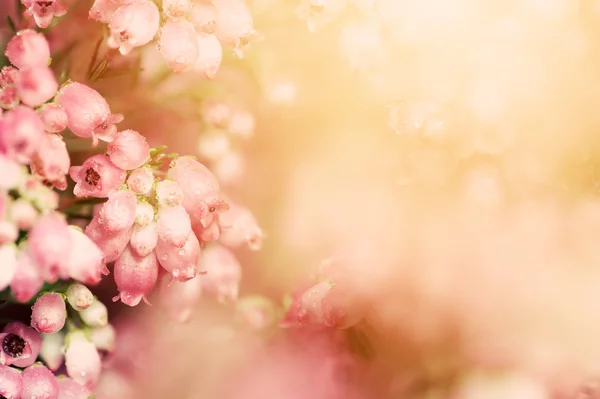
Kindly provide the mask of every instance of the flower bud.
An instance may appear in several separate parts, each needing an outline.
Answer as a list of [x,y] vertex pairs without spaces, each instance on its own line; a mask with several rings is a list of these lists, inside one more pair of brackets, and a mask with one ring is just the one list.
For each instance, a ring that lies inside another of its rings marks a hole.
[[57,189],[62,190],[66,189],[67,185],[66,176],[68,174],[70,166],[70,157],[65,143],[60,135],[56,134],[45,134],[42,139],[40,147],[37,152],[32,161],[31,167],[33,173],[41,177],[47,182],[53,184]]
[[115,347],[116,332],[114,327],[110,324],[105,325],[107,326],[95,328],[91,330],[91,336],[92,342],[98,350],[102,350],[110,352],[114,351]]
[[39,115],[41,119],[44,124],[44,128],[46,132],[51,133],[59,133],[66,129],[68,122],[68,118],[66,113],[62,107],[58,104],[53,103],[49,103],[43,105],[38,111]]
[[120,53],[124,55],[128,54],[133,48],[144,45],[150,42],[154,37],[159,28],[160,20],[159,10],[153,1],[145,0],[136,0],[122,6],[116,10],[110,20],[109,26],[111,33],[108,42],[109,47],[114,48],[118,48]]
[[198,42],[193,25],[187,20],[182,19],[180,20],[170,20],[162,27],[159,42],[159,49],[169,67],[176,72],[182,72],[192,67],[198,58],[199,53]]
[[119,290],[119,295],[112,300],[119,300],[129,306],[136,306],[143,299],[147,301],[146,296],[155,285],[158,275],[158,264],[155,254],[151,253],[141,258],[133,252],[129,245],[115,263],[114,272],[115,281]]
[[11,292],[17,301],[23,303],[29,302],[32,299],[38,294],[44,283],[44,278],[40,272],[39,267],[32,257],[29,248],[20,252],[17,259],[17,269],[10,285]]
[[218,181],[212,172],[202,164],[192,157],[184,156],[176,159],[171,165],[167,177],[178,183],[184,192],[184,197],[183,206],[190,215],[196,215],[200,216],[202,212],[202,203],[207,197],[219,192],[220,188]]
[[176,246],[167,243],[159,239],[155,251],[158,260],[161,265],[167,272],[171,273],[176,280],[181,281],[186,281],[193,278],[198,274],[197,265],[200,254],[200,245],[198,240],[194,234],[189,234],[184,246],[180,248]]
[[107,156],[99,154],[89,158],[80,166],[72,166],[69,171],[69,175],[76,183],[74,190],[74,194],[78,197],[94,197],[103,198],[107,197],[109,192],[116,189],[125,182],[126,174],[123,170],[114,165]]
[[94,242],[90,238],[80,231],[73,228],[69,228],[69,232],[72,240],[72,246],[66,261],[67,262],[66,273],[68,276],[82,283],[94,285],[100,281],[102,273],[107,273],[106,267],[104,261],[104,256],[102,252]]
[[58,381],[52,372],[46,367],[40,364],[34,364],[24,370],[22,375],[23,387],[21,399],[37,399],[41,398],[48,399],[58,399],[59,391]]
[[40,65],[20,70],[16,83],[17,92],[21,102],[31,107],[36,107],[51,99],[56,93],[58,89],[58,83],[51,69],[45,65]]
[[74,283],[69,286],[66,293],[67,297],[67,300],[73,309],[80,311],[88,308],[94,300],[92,292],[84,285],[78,283]]
[[25,340],[26,344],[26,348],[28,347],[30,351],[30,356],[23,355],[19,358],[13,361],[11,365],[22,368],[27,367],[34,363],[41,349],[41,342],[42,344],[41,335],[36,330],[20,322],[11,322],[5,326],[3,333],[13,333]]
[[153,221],[145,226],[135,225],[131,237],[130,243],[132,251],[137,255],[141,257],[144,257],[150,254],[156,247],[158,239],[158,230],[157,223]]
[[[103,263],[110,263],[115,261],[122,253],[130,240],[133,228],[128,229],[120,232],[114,233],[109,232],[99,221],[99,217],[95,217],[85,229],[85,233],[99,248],[102,254]],[[101,271],[106,272],[105,268]]]
[[0,365],[0,381],[2,382],[0,385],[0,396],[9,399],[20,399],[23,385],[22,379],[22,375],[20,371],[14,368],[7,366]]
[[0,152],[9,158],[23,164],[29,164],[32,158],[38,149],[42,138],[44,134],[44,127],[42,121],[34,110],[23,106],[19,106],[3,114],[0,120]]
[[72,332],[68,337],[68,346],[65,353],[65,363],[68,375],[76,382],[87,388],[93,388],[99,379],[102,367],[100,356],[94,344],[87,339],[84,333],[80,331]]
[[108,312],[106,307],[103,303],[96,299],[92,303],[88,308],[83,310],[79,312],[80,317],[85,324],[91,327],[102,327],[108,324]]
[[139,201],[136,206],[135,215],[135,223],[140,226],[146,226],[154,220],[154,211],[153,206],[146,202]]
[[55,333],[53,334],[46,334],[42,335],[42,343],[40,353],[41,358],[51,371],[55,371],[59,369],[63,362],[64,358],[63,348],[64,342],[64,335],[61,333]]
[[140,167],[149,160],[150,153],[150,149],[145,137],[133,130],[128,129],[117,133],[113,141],[109,143],[107,152],[110,159],[115,165],[125,170],[132,170]]
[[50,50],[49,45],[44,35],[31,29],[28,29],[20,31],[8,42],[5,53],[11,64],[20,69],[38,66],[47,66],[50,59]]
[[108,199],[104,204],[99,213],[98,221],[109,234],[114,234],[122,232],[131,228],[135,222],[137,200],[134,193],[129,190],[121,190],[119,191],[114,191],[108,194]]
[[67,317],[66,310],[66,306],[62,296],[57,293],[47,293],[38,298],[33,307],[31,319],[31,326],[35,328],[38,332],[46,334],[52,334],[61,330],[64,326]]
[[132,171],[127,180],[127,183],[130,189],[137,194],[148,194],[152,188],[154,181],[154,177],[151,170],[148,168],[140,168]]
[[161,207],[157,213],[158,235],[160,240],[169,245],[172,245],[176,247],[183,247],[192,232],[190,216],[182,206],[178,206],[174,207]]
[[183,192],[179,184],[173,181],[169,180],[163,180],[157,184],[156,189],[156,195],[159,206],[170,207],[176,207],[181,205],[184,197]]
[[9,110],[15,108],[19,103],[19,97],[18,92],[16,87],[12,86],[7,86],[5,87],[0,87],[0,110],[5,109]]

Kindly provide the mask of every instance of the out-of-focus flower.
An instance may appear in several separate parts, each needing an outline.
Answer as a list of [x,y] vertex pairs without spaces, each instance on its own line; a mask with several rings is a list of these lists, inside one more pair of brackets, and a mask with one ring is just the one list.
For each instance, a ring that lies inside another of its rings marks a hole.
[[103,253],[91,239],[83,233],[74,228],[69,228],[69,232],[71,236],[72,247],[68,252],[66,272],[68,276],[82,283],[95,285],[100,281],[102,273],[107,273],[108,271],[103,260]]
[[7,243],[0,246],[0,259],[3,266],[2,270],[0,272],[0,289],[4,290],[4,289],[10,285],[17,270],[17,258],[16,249],[15,245],[11,243]]
[[194,3],[191,11],[190,18],[192,23],[198,32],[202,32],[212,34],[215,32],[216,28],[217,14],[217,10],[211,2],[207,0],[201,0]]
[[67,264],[67,258],[65,254],[72,250],[73,241],[69,227],[63,217],[56,213],[51,213],[41,217],[34,227],[30,231],[28,236],[29,246],[29,250],[33,259],[36,263],[45,279],[51,282],[55,282],[61,272],[65,269]]
[[200,258],[199,267],[202,272],[206,272],[206,274],[199,277],[202,281],[202,291],[216,296],[219,301],[233,301],[237,299],[238,294],[238,290],[242,275],[241,266],[233,253],[228,249],[218,244],[212,244],[203,251]]
[[186,281],[171,281],[171,277],[166,277],[161,280],[159,284],[160,300],[161,305],[174,320],[182,323],[189,320],[195,306],[200,298],[202,289],[202,275],[193,279]]
[[190,12],[192,8],[192,0],[164,0],[162,6],[164,14],[169,18],[175,19],[182,18],[186,17]]
[[296,10],[297,15],[306,22],[310,31],[313,32],[330,22],[345,9],[348,0],[303,0]]
[[224,43],[233,47],[235,54],[241,57],[246,46],[251,42],[258,39],[260,37],[253,27],[253,21],[251,13],[248,7],[243,0],[213,0],[213,4],[217,11],[216,29],[215,33],[219,40]]
[[87,388],[92,389],[99,380],[102,367],[100,356],[94,344],[87,339],[84,333],[80,331],[69,333],[68,340],[68,345],[65,354],[65,363],[68,375],[76,382]]
[[0,152],[9,158],[23,164],[29,164],[39,147],[44,133],[44,127],[42,121],[34,110],[23,106],[19,106],[3,114],[0,120]]
[[67,186],[66,175],[68,174],[70,166],[70,157],[65,143],[60,135],[56,134],[47,134],[42,137],[40,146],[31,163],[32,172],[41,177],[46,181],[55,187],[60,190],[65,190]]
[[17,270],[10,284],[10,288],[13,295],[18,302],[25,303],[33,299],[43,286],[44,282],[44,278],[40,270],[39,266],[32,257],[28,249],[19,251],[17,262]]
[[34,20],[38,27],[43,28],[47,28],[55,17],[59,17],[64,16],[67,12],[67,8],[58,0],[47,0],[43,1],[31,0],[21,0],[21,3],[28,9],[24,12],[28,15],[32,15]]
[[58,380],[60,391],[58,399],[88,399],[91,395],[91,391],[82,385],[76,382],[70,378],[62,378]]
[[52,334],[44,334],[42,337],[42,343],[40,353],[40,357],[48,367],[50,370],[54,371],[58,370],[63,363],[64,359],[63,344],[64,346],[64,335],[61,333],[56,333]]
[[96,349],[110,352],[114,351],[115,347],[116,333],[115,328],[111,324],[107,324],[107,325],[103,327],[99,327],[92,329],[91,334],[92,343],[98,348]]
[[20,69],[43,66],[47,66],[50,59],[50,49],[47,41],[43,34],[30,29],[20,31],[8,42],[5,53],[11,64]]
[[199,44],[196,33],[192,24],[186,20],[169,20],[161,29],[159,43],[159,49],[169,67],[176,72],[182,72],[191,68],[199,57]]
[[222,48],[221,44],[216,36],[212,34],[201,32],[197,33],[198,55],[193,66],[193,70],[200,72],[209,79],[214,79],[220,67],[222,59]]
[[238,204],[232,204],[229,210],[220,215],[219,221],[221,228],[220,242],[231,247],[238,247],[242,245],[247,244],[252,250],[256,250],[260,249],[264,235],[251,211],[244,207]]
[[42,65],[27,68],[21,70],[15,83],[16,89],[21,102],[31,107],[36,107],[51,99],[55,95],[58,88],[58,83],[51,69],[48,66]]
[[80,311],[79,314],[83,322],[87,325],[91,327],[105,327],[108,323],[108,312],[106,306],[99,300],[95,299],[88,308]]
[[111,31],[111,35],[108,41],[108,45],[113,48],[118,48],[121,54],[125,55],[129,53],[133,48],[145,45],[153,39],[159,27],[160,19],[159,10],[154,2],[147,0],[130,1],[116,10],[110,20],[109,27]]

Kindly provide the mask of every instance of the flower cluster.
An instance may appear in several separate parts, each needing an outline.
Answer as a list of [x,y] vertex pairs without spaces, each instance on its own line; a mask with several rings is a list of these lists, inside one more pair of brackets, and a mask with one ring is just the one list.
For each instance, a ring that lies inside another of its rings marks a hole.
[[241,57],[248,44],[259,37],[254,28],[250,11],[243,0],[163,0],[161,11],[152,0],[96,0],[89,13],[89,18],[107,24],[110,30],[109,47],[118,49],[121,54],[128,54],[132,49],[146,45],[158,35],[158,47],[167,65],[176,72],[194,70],[203,74],[210,79],[214,78],[220,66],[222,58],[222,45],[231,46],[235,54]]

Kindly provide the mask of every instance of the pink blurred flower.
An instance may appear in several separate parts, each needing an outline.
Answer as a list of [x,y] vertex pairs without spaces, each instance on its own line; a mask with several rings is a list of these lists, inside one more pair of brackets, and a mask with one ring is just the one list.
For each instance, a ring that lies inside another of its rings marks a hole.
[[2,264],[2,268],[0,271],[0,290],[4,290],[5,288],[9,286],[15,275],[17,268],[17,257],[15,244],[11,243],[7,243],[0,246],[0,264]]
[[20,371],[14,368],[8,366],[0,365],[0,381],[2,381],[2,384],[0,384],[0,396],[1,396],[7,399],[20,399],[23,385],[22,380],[22,376]]
[[76,382],[70,378],[62,378],[58,380],[60,391],[58,399],[87,399],[91,396],[92,392],[87,388]]
[[0,246],[5,244],[15,242],[18,237],[19,232],[17,226],[13,222],[6,220],[0,220]]
[[67,187],[66,175],[68,174],[70,166],[70,157],[65,143],[60,135],[56,134],[47,134],[42,137],[40,146],[32,161],[31,165],[32,173],[41,177],[47,182],[51,184],[58,190],[65,190]]
[[39,147],[44,133],[44,127],[42,122],[35,111],[29,108],[23,106],[19,106],[5,113],[0,120],[0,153],[4,154],[9,158],[15,160],[20,163],[26,164],[30,163],[32,158]]
[[113,140],[117,132],[117,128],[114,124],[123,121],[123,116],[119,114],[112,114],[109,106],[105,99],[95,90],[85,85],[76,82],[72,82],[60,88],[55,100],[66,111],[68,118],[68,127],[74,134],[80,137],[98,139],[109,142]]
[[83,332],[74,332],[69,335],[69,345],[66,350],[65,355],[65,363],[68,375],[76,382],[89,389],[93,389],[99,379],[102,367],[100,356],[94,344],[88,340]]
[[29,230],[33,226],[36,221],[38,217],[38,212],[34,206],[27,199],[19,198],[11,203],[10,210],[10,214],[9,219],[16,225],[18,229],[23,230]]
[[38,111],[39,115],[41,119],[44,124],[44,128],[46,132],[53,133],[59,133],[66,129],[68,122],[68,117],[66,113],[62,107],[58,104],[54,103],[50,103],[42,105]]
[[0,153],[0,170],[2,170],[2,174],[0,174],[0,189],[7,192],[8,191],[16,188],[21,185],[25,178],[25,173],[23,169],[19,164]]
[[157,217],[158,236],[163,243],[177,247],[183,247],[185,244],[188,238],[192,233],[191,223],[190,218],[183,206],[177,206],[173,207],[161,207],[158,212]]
[[169,67],[176,72],[182,72],[191,68],[197,60],[199,53],[198,43],[193,25],[188,20],[169,20],[161,29],[159,44],[159,49]]
[[159,290],[160,294],[159,298],[161,305],[169,315],[176,321],[182,323],[190,319],[193,309],[200,298],[202,290],[202,277],[200,276],[187,281],[172,281],[171,277],[166,277],[161,280],[159,284]]
[[198,273],[197,265],[200,255],[200,243],[194,234],[189,234],[188,238],[183,247],[179,247],[166,243],[159,239],[155,250],[157,258],[162,267],[174,277],[177,281],[185,281],[194,278]]
[[96,347],[99,350],[103,351],[114,352],[116,341],[116,330],[111,324],[107,324],[106,326],[93,328],[91,332],[91,338],[92,342]]
[[51,23],[53,18],[62,16],[66,14],[67,8],[58,0],[46,0],[42,1],[34,0],[21,0],[21,2],[27,9],[25,13],[29,15],[32,15],[38,27],[43,28],[47,28]]
[[106,306],[100,301],[95,298],[88,308],[87,308],[78,312],[83,322],[87,325],[94,328],[103,327],[108,324],[108,312]]
[[192,4],[191,0],[164,0],[162,6],[164,14],[169,18],[175,19],[179,18],[183,18],[187,16],[190,12],[192,8]]
[[19,98],[17,88],[13,86],[6,86],[4,87],[0,87],[0,112],[2,108],[9,110],[15,108],[19,103]]
[[50,370],[54,371],[58,370],[63,363],[64,359],[63,344],[64,346],[64,335],[61,333],[56,333],[52,334],[42,334],[42,343],[40,353],[40,357]]
[[67,270],[68,276],[82,283],[94,285],[100,281],[102,273],[108,273],[103,258],[103,253],[98,247],[90,238],[80,231],[74,228],[69,228],[72,243],[71,248],[66,258],[67,264]]
[[69,286],[66,293],[68,302],[75,310],[80,311],[86,309],[90,306],[94,299],[92,292],[87,287],[83,285],[78,283],[74,283]]
[[238,204],[232,204],[229,210],[220,215],[219,220],[221,227],[221,233],[220,242],[231,247],[238,247],[244,244],[248,244],[251,250],[259,250],[262,244],[263,233],[256,220],[250,210]]
[[130,242],[131,248],[134,253],[143,258],[153,252],[156,247],[158,240],[158,230],[157,223],[153,221],[145,226],[139,225],[134,226]]
[[111,31],[111,35],[108,41],[108,45],[113,48],[119,48],[120,53],[124,55],[128,54],[134,47],[142,46],[150,42],[154,37],[159,28],[160,18],[158,7],[152,1],[146,0],[137,0],[128,3],[122,6],[115,11],[110,20],[109,27]]
[[134,1],[136,0],[95,0],[89,12],[88,17],[93,20],[104,23],[108,24],[116,11],[122,6]]
[[202,0],[195,3],[192,9],[190,16],[191,21],[195,28],[197,32],[200,32],[212,34],[214,33],[216,29],[217,11],[213,4],[209,1],[205,0]]
[[243,0],[213,0],[213,3],[217,10],[217,20],[215,33],[220,41],[233,47],[236,54],[241,57],[243,53],[244,48],[251,40],[255,40],[258,36],[257,32],[254,30],[252,16],[248,7]]
[[117,166],[125,170],[132,170],[140,167],[149,160],[149,146],[144,136],[133,130],[125,130],[118,133],[117,134],[112,142],[108,144],[108,149],[107,153],[111,161]]
[[208,124],[216,127],[225,129],[227,127],[230,118],[233,111],[231,107],[227,104],[221,101],[216,101],[206,101],[203,105],[201,110],[204,121]]
[[219,69],[222,59],[222,46],[218,39],[215,35],[202,32],[196,34],[198,46],[198,55],[193,66],[194,70],[202,73],[209,79],[214,79]]
[[202,271],[207,273],[199,277],[202,282],[202,291],[216,296],[219,301],[236,301],[238,294],[238,290],[242,275],[241,266],[234,254],[227,248],[217,244],[213,244],[202,251],[198,267]]
[[33,259],[30,253],[29,249],[20,251],[17,260],[18,267],[10,285],[11,291],[13,295],[18,302],[25,303],[33,299],[43,286],[44,282],[44,278],[40,272],[39,267]]
[[56,93],[58,89],[58,83],[52,71],[48,66],[41,65],[20,70],[16,83],[16,87],[19,98],[25,104],[32,107],[36,107],[51,99]]
[[71,231],[63,217],[56,213],[51,213],[42,217],[30,231],[28,235],[29,249],[31,256],[39,268],[46,281],[53,282],[57,280],[59,275],[67,266],[68,259],[65,255],[74,249],[74,242],[71,233]]
[[238,183],[242,181],[247,167],[245,158],[239,151],[231,151],[216,161],[216,162],[213,166],[213,171],[221,183],[227,185]]
[[32,309],[31,322],[31,326],[41,333],[48,334],[52,334],[61,330],[64,326],[67,317],[65,301],[61,295],[57,293],[47,293],[37,299]]
[[253,135],[255,127],[255,120],[253,114],[246,110],[237,109],[232,112],[227,128],[230,134],[237,136],[244,139],[248,139]]
[[115,281],[119,290],[119,295],[114,298],[115,301],[120,299],[123,303],[129,306],[136,306],[143,298],[147,303],[147,295],[154,286],[157,280],[158,274],[158,264],[155,253],[151,253],[143,257],[136,255],[129,246],[128,246],[115,263],[114,273]]
[[96,197],[100,198],[107,197],[109,193],[125,183],[126,173],[111,162],[109,158],[105,155],[99,154],[89,158],[80,166],[72,166],[69,171],[69,175],[76,183],[74,190],[74,194],[78,197]]
[[12,66],[5,66],[0,69],[0,87],[14,86],[19,72],[18,69]]
[[[20,69],[42,66],[47,66],[50,60],[50,49],[47,41],[43,34],[30,29],[20,31],[8,42],[5,53],[11,64]],[[9,83],[15,83],[14,81]]]
[[148,194],[152,188],[152,185],[154,181],[154,177],[152,172],[148,167],[133,170],[127,179],[127,183],[130,189],[137,194]]

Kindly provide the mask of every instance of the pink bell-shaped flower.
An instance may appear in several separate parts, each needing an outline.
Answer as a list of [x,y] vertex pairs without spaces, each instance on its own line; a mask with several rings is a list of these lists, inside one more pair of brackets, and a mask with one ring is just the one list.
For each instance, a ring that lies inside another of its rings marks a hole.
[[161,29],[159,44],[159,49],[169,67],[178,73],[190,69],[197,60],[199,53],[198,43],[194,26],[188,21],[184,19],[178,20],[169,20]]
[[178,158],[172,162],[167,177],[178,183],[182,189],[184,194],[183,206],[192,217],[201,218],[205,211],[203,207],[203,202],[206,198],[219,192],[220,188],[218,181],[212,172],[205,166],[190,156],[185,156]]
[[31,255],[45,279],[50,282],[55,282],[58,278],[61,272],[66,268],[68,256],[64,256],[73,249],[73,241],[70,229],[64,218],[56,213],[51,213],[41,217],[34,227],[30,231],[28,235],[29,249]]
[[117,133],[114,140],[109,144],[107,153],[111,161],[117,166],[125,170],[132,170],[140,167],[149,160],[150,150],[145,137],[133,130],[128,129]]
[[144,226],[136,224],[133,229],[130,242],[131,248],[134,253],[142,258],[153,252],[156,247],[158,240],[158,230],[157,223],[154,221]]
[[41,364],[37,363],[25,369],[22,374],[23,384],[21,399],[37,399],[41,398],[48,399],[58,399],[59,391],[59,386],[58,381],[52,372],[48,368]]
[[70,378],[62,378],[58,380],[60,389],[60,393],[57,399],[89,399],[92,395],[92,391]]
[[233,204],[230,209],[219,216],[219,223],[221,227],[221,231],[220,242],[230,247],[235,248],[247,244],[251,250],[259,250],[262,244],[262,240],[264,235],[255,218],[250,210],[237,204]]
[[69,334],[69,343],[65,353],[65,363],[68,375],[76,382],[89,389],[93,389],[99,379],[102,367],[100,356],[94,344],[88,340],[82,330]]
[[104,263],[110,263],[116,260],[122,253],[129,242],[132,234],[133,228],[128,229],[116,232],[110,232],[101,222],[98,214],[85,229],[85,233],[100,249],[102,253]]
[[[31,29],[18,31],[7,44],[5,53],[11,64],[17,68],[21,69],[39,66],[47,66],[50,60],[50,50],[48,42],[43,34]],[[16,82],[10,82],[14,84]]]
[[156,188],[156,196],[159,206],[164,207],[176,207],[181,205],[184,198],[183,191],[177,182],[169,180],[164,180],[157,183]]
[[160,295],[159,298],[161,305],[169,315],[176,321],[182,323],[190,319],[193,309],[199,300],[202,292],[202,276],[197,277],[184,282],[178,281],[172,281],[172,277],[167,277],[162,279],[159,284]]
[[105,327],[108,323],[108,311],[105,305],[100,301],[95,298],[89,307],[79,312],[80,317],[85,324],[91,327]]
[[66,15],[67,9],[59,0],[46,0],[42,1],[36,0],[21,0],[21,3],[28,9],[24,12],[28,15],[32,15],[34,20],[38,27],[43,28],[47,28],[51,23],[53,18]]
[[122,6],[115,11],[110,20],[109,26],[111,33],[108,42],[109,47],[114,48],[118,48],[120,53],[124,55],[128,54],[133,48],[145,45],[153,39],[159,27],[160,21],[159,11],[154,2],[147,0],[137,0],[128,3]]
[[110,323],[102,327],[93,328],[91,331],[91,338],[92,342],[98,350],[103,351],[113,352],[115,348],[116,338],[116,330]]
[[12,362],[12,365],[21,368],[28,367],[34,363],[40,351],[42,342],[40,334],[34,329],[20,322],[11,322],[5,326],[3,333],[7,334],[12,333],[17,335],[26,341],[26,348],[28,347],[30,352],[30,356],[22,356]]
[[17,257],[16,248],[13,243],[7,243],[0,246],[0,264],[3,266],[0,270],[0,290],[3,290],[10,285],[15,275],[17,268]]
[[164,0],[162,4],[163,13],[169,18],[175,19],[182,18],[188,16],[192,8],[192,0]]
[[156,283],[158,275],[158,262],[154,253],[150,253],[144,257],[140,257],[133,252],[129,245],[115,263],[114,272],[115,281],[119,290],[119,295],[112,299],[115,301],[118,300],[129,306],[137,306],[142,299],[147,302],[147,295]]
[[134,193],[129,190],[121,190],[119,191],[114,191],[108,194],[108,199],[102,207],[98,215],[98,222],[110,234],[119,233],[129,229],[133,226],[135,220],[137,200]]
[[72,307],[77,311],[81,311],[88,308],[92,303],[94,299],[92,292],[87,287],[79,283],[75,283],[70,285],[66,292],[67,300]]
[[0,154],[4,154],[9,158],[23,164],[29,164],[32,158],[40,146],[41,140],[44,134],[44,129],[42,121],[34,110],[23,106],[19,106],[3,114],[0,120]]
[[64,359],[63,344],[64,346],[64,334],[60,333],[56,333],[52,334],[42,334],[42,343],[40,353],[40,357],[51,371],[57,371],[63,363]]
[[24,303],[28,302],[38,294],[44,283],[44,279],[39,269],[39,267],[32,257],[29,248],[20,252],[17,259],[17,270],[10,284],[11,291],[13,295],[18,302]]
[[218,39],[215,35],[202,32],[197,34],[198,50],[198,57],[197,57],[193,67],[194,70],[200,72],[209,79],[214,79],[222,61],[222,46]]
[[213,4],[208,0],[200,0],[195,3],[191,11],[190,18],[192,23],[198,32],[213,34],[216,31],[217,11]]
[[19,230],[29,230],[35,223],[39,215],[38,212],[31,202],[23,198],[19,198],[11,202],[9,215],[9,219],[16,225]]
[[39,115],[41,119],[44,124],[44,128],[46,132],[51,133],[59,133],[66,129],[68,122],[68,117],[66,113],[62,107],[58,104],[54,103],[49,103],[43,105],[38,111]]
[[145,226],[152,222],[154,219],[155,214],[154,209],[149,203],[142,201],[138,201],[135,212],[135,223],[141,226]]
[[252,16],[248,7],[243,0],[213,0],[213,3],[217,10],[218,15],[215,34],[222,43],[232,46],[237,56],[241,57],[244,49],[250,41],[256,40],[259,36],[253,27],[253,21]]
[[56,189],[65,190],[67,187],[66,175],[68,174],[70,166],[70,157],[65,143],[60,135],[56,134],[47,134],[42,137],[40,146],[31,163],[32,173],[41,177],[46,182],[53,185]]
[[95,0],[90,10],[88,15],[89,19],[108,24],[116,11],[122,6],[130,3],[136,0]]
[[21,70],[16,81],[16,89],[21,102],[31,107],[36,107],[51,99],[56,93],[58,89],[58,83],[51,69],[45,65],[40,65]]
[[82,283],[93,285],[97,284],[101,279],[101,275],[108,272],[103,259],[103,253],[98,247],[90,238],[80,231],[74,228],[69,228],[69,232],[71,236],[72,246],[66,257],[67,267],[67,272],[68,276]]
[[0,342],[1,346],[0,355],[0,365],[11,365],[18,360],[31,358],[32,353],[31,348],[28,342],[22,337],[15,333],[9,332],[0,333]]
[[48,334],[52,334],[61,330],[64,326],[67,317],[65,301],[59,293],[47,293],[38,298],[32,309],[31,322],[31,326],[41,333]]
[[22,379],[22,375],[20,371],[14,368],[7,366],[0,365],[0,381],[2,382],[0,385],[0,397],[3,397],[7,399],[20,399],[23,385]]
[[76,183],[74,190],[75,197],[94,197],[103,198],[108,196],[109,192],[116,189],[125,182],[126,172],[114,165],[106,155],[98,154],[89,158],[80,166],[72,166],[69,171],[69,175]]
[[176,247],[183,247],[192,231],[191,222],[190,218],[183,206],[177,206],[175,207],[161,207],[158,212],[157,217],[159,239],[166,244],[175,246]]
[[80,137],[98,139],[108,142],[112,141],[117,132],[116,123],[123,121],[123,116],[119,114],[112,114],[109,106],[105,99],[95,90],[83,84],[72,82],[62,87],[56,96],[55,101],[66,111],[68,118],[68,127],[74,134]]
[[158,260],[161,266],[174,277],[177,281],[186,281],[195,277],[198,273],[197,265],[200,255],[200,243],[194,234],[189,234],[184,246],[180,248],[171,244],[166,243],[159,239],[155,251]]
[[217,244],[212,244],[203,251],[199,263],[199,269],[207,274],[199,277],[202,281],[202,291],[216,296],[221,301],[233,301],[237,299],[238,293],[238,289],[241,279],[241,266],[233,253],[227,248]]
[[133,192],[137,194],[141,194],[145,195],[149,193],[152,188],[154,181],[154,177],[152,172],[148,167],[137,169],[132,171],[127,179],[127,183],[129,187]]

